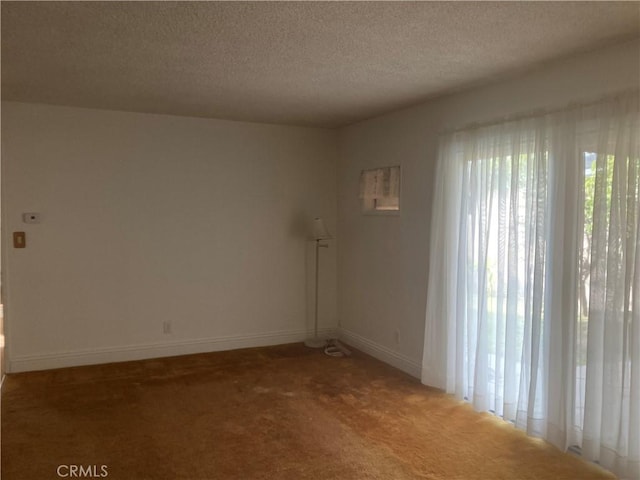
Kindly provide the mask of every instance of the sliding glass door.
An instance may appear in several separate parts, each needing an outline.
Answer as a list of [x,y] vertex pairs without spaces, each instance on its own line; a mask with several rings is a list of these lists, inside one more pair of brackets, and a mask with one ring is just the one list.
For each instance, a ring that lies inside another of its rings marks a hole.
[[[530,433],[548,439],[563,449],[571,448],[623,476],[640,477],[640,364],[640,121],[637,92],[598,103],[550,114],[456,132],[442,138],[434,219],[425,334],[425,372],[439,365],[445,373],[447,391],[473,404],[479,411],[491,411]],[[438,357],[439,342],[446,344],[446,351]]]

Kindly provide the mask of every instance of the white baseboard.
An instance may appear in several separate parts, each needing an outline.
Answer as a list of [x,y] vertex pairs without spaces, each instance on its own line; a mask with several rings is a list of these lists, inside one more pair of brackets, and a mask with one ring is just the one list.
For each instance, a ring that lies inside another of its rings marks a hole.
[[[187,340],[168,343],[142,344],[117,347],[101,348],[44,354],[19,356],[8,359],[7,364],[7,372],[12,373],[108,363],[174,356],[266,346],[300,342],[304,341],[308,334],[306,330],[295,330],[258,334]],[[335,328],[321,328],[318,334],[322,336],[331,337],[335,335]]]
[[419,379],[421,376],[421,364],[399,353],[378,344],[351,331],[340,328],[338,334],[339,339],[352,346],[414,377]]

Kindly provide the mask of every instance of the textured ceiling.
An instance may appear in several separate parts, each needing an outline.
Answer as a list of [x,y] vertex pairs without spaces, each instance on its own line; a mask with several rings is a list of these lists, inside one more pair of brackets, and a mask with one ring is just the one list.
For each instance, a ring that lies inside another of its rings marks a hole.
[[10,100],[275,123],[333,127],[341,126],[457,90],[525,70],[543,62],[640,36],[640,2],[189,2],[2,2],[2,99]]

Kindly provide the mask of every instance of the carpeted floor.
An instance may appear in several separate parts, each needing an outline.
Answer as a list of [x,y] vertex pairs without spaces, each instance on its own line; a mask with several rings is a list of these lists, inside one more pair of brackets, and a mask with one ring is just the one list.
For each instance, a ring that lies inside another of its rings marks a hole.
[[[615,478],[599,468],[529,437],[490,415],[476,413],[468,406],[421,385],[418,381],[357,351],[352,358],[332,358],[298,344],[291,345],[12,375],[6,379],[2,392],[2,480],[58,479],[74,472],[125,480],[224,479],[340,479],[514,480],[519,479],[582,480]],[[74,464],[86,470],[70,470]]]

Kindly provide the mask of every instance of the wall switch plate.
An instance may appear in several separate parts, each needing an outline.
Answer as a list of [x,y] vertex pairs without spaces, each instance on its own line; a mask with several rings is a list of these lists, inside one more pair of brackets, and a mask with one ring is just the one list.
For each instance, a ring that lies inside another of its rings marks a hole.
[[41,214],[36,212],[29,212],[27,213],[23,213],[22,216],[23,222],[29,224],[37,224],[41,222]]
[[25,232],[13,232],[13,244],[14,248],[25,248],[26,246],[26,236]]

